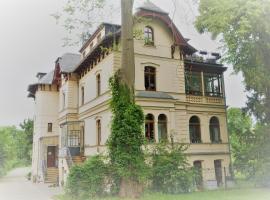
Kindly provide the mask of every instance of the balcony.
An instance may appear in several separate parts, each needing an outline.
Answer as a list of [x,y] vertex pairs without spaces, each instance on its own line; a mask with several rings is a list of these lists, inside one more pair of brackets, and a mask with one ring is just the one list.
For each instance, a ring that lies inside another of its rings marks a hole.
[[72,157],[77,156],[83,156],[84,152],[84,122],[80,121],[69,121],[71,122],[66,122],[60,125],[61,131],[61,149],[68,149]]
[[190,95],[186,95],[186,101],[190,103],[205,104],[211,104],[224,105],[225,103],[224,98],[220,97],[216,97],[200,96]]

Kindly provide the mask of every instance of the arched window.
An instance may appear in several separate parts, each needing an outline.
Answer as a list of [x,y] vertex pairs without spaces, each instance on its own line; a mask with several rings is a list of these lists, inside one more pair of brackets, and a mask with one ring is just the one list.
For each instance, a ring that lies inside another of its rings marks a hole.
[[101,122],[102,121],[98,120],[96,122],[97,138],[97,146],[100,146],[101,144]]
[[203,188],[203,182],[202,167],[202,162],[200,161],[195,161],[194,160],[193,165],[195,172],[195,183],[197,187],[198,190],[199,188],[199,190]]
[[198,117],[196,116],[192,116],[189,121],[189,127],[190,139],[191,143],[201,143],[201,136],[200,125],[200,121]]
[[156,91],[156,69],[154,67],[146,66],[144,72],[145,86],[145,90],[150,91]]
[[154,45],[154,34],[153,30],[150,26],[146,26],[144,29],[144,34],[145,44],[148,45]]
[[210,138],[212,143],[219,143],[221,142],[220,135],[220,126],[219,121],[217,117],[212,117],[210,120],[209,128],[210,132]]
[[154,132],[154,116],[151,114],[147,114],[145,118],[145,137],[150,141],[154,141],[155,136],[153,135],[155,135]]
[[159,140],[165,140],[169,139],[167,137],[167,119],[166,115],[162,114],[161,113],[158,117],[158,132]]
[[97,96],[100,96],[101,92],[101,80],[100,75],[99,73],[96,77],[96,82],[97,92]]

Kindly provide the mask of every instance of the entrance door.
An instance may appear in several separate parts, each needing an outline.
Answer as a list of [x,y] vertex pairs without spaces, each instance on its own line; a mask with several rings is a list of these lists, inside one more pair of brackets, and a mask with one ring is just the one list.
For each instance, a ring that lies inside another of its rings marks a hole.
[[215,170],[215,174],[218,188],[220,186],[222,186],[222,169],[221,160],[215,160],[214,162]]
[[47,149],[47,168],[52,167],[56,167],[55,162],[56,164],[56,146],[48,146]]

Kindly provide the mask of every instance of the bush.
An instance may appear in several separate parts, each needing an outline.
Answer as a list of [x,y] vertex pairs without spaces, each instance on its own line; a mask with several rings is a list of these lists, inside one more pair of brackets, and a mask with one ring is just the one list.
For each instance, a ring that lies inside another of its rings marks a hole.
[[114,181],[118,179],[112,179],[115,177],[113,173],[110,172],[110,169],[106,163],[104,157],[99,155],[89,158],[84,164],[80,165],[76,165],[71,168],[67,181],[66,190],[66,194],[72,198],[77,200],[80,199],[86,199],[105,196],[106,194],[115,192],[116,181]]
[[187,161],[186,157],[183,152],[186,150],[186,146],[178,144],[170,145],[168,143],[162,142],[163,143],[156,144],[153,151],[152,156],[152,189],[155,191],[166,193],[174,194],[190,192],[193,186],[194,174]]

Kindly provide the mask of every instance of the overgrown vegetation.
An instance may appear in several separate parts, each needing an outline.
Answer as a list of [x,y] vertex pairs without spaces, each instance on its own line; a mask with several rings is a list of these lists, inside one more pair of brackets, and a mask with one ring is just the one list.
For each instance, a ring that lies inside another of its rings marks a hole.
[[0,127],[0,177],[6,174],[6,172],[15,167],[21,165],[30,165],[31,163],[32,142],[33,126],[33,121],[29,119],[27,120],[26,120],[20,125],[21,129],[17,129],[15,126],[7,127]]
[[194,175],[193,170],[191,170],[190,166],[187,161],[187,158],[184,152],[187,148],[187,146],[179,144],[169,144],[166,142],[162,142],[155,145],[152,153],[152,157],[151,176],[152,184],[151,189],[157,192],[161,192],[171,194],[176,194],[190,192],[193,186],[194,179]]

